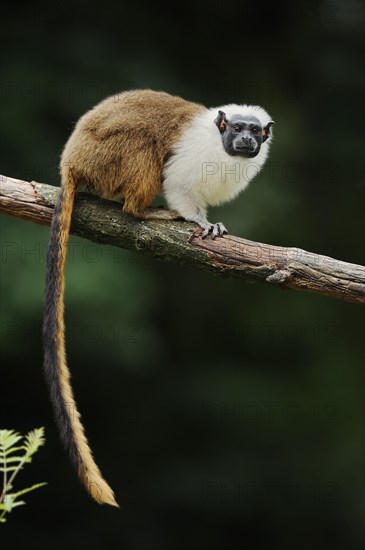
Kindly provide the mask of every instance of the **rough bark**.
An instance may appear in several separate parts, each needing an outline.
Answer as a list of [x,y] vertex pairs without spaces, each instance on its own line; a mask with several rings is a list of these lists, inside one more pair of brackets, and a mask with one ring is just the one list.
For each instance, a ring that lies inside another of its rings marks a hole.
[[[117,246],[152,256],[158,259],[203,269],[220,276],[233,276],[251,282],[264,282],[284,288],[303,290],[333,297],[342,300],[365,304],[365,267],[349,263],[299,249],[282,247],[251,241],[230,235],[213,240],[209,237],[203,240],[199,237],[200,230],[193,224],[180,221],[140,221],[122,213],[120,203],[104,200],[91,195],[79,193],[76,200],[71,232],[96,242]],[[45,184],[24,181],[0,175],[0,211],[6,214],[45,225],[50,225],[54,206],[59,193],[59,188]]]

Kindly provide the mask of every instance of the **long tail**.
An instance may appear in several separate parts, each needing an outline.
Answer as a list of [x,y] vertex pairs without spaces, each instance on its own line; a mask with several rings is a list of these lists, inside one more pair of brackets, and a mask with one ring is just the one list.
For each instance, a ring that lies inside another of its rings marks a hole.
[[75,401],[71,385],[69,370],[67,366],[65,346],[64,305],[64,275],[68,241],[76,187],[72,174],[68,172],[64,176],[60,196],[56,205],[52,222],[50,240],[47,259],[47,268],[45,294],[45,305],[43,327],[44,359],[44,371],[50,390],[51,399],[62,442],[67,450],[82,482],[92,498],[98,502],[118,506],[115,500],[113,491],[103,478],[101,473],[93,458]]

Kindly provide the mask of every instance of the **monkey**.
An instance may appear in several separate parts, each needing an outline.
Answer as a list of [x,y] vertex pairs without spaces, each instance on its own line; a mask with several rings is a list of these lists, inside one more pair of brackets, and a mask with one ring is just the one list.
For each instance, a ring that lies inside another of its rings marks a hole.
[[[136,90],[119,93],[102,101],[79,119],[63,150],[60,163],[61,189],[53,214],[47,257],[43,327],[44,371],[61,440],[68,453],[82,483],[95,502],[118,507],[113,491],[103,477],[93,457],[81,420],[72,389],[65,348],[64,297],[65,282],[64,277],[67,246],[76,191],[87,191],[104,198],[123,201],[122,211],[139,219],[161,218],[164,214],[150,215],[146,209],[161,191],[173,215],[195,223],[202,229],[201,237],[223,237],[227,230],[222,222],[210,223],[207,218],[207,207],[230,201],[241,192],[263,165],[267,157],[274,123],[263,108],[256,106],[230,104],[217,108],[210,108],[166,93],[149,90]],[[255,170],[248,171],[249,163]]]

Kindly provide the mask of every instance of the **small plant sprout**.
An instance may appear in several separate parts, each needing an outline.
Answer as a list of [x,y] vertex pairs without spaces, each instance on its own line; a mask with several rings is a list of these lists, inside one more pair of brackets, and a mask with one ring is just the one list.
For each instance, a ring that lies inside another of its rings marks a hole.
[[44,433],[44,428],[42,427],[29,432],[25,437],[21,435],[13,430],[0,430],[0,471],[2,475],[2,483],[0,489],[0,524],[6,521],[6,514],[11,512],[15,508],[25,504],[25,501],[18,499],[23,495],[45,485],[45,481],[13,493],[13,482],[17,475],[26,463],[32,462],[32,457],[45,442]]

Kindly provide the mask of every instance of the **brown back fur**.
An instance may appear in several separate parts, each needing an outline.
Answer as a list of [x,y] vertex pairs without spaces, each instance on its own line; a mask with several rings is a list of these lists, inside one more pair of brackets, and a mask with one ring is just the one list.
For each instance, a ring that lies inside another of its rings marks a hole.
[[136,90],[109,97],[80,118],[64,149],[61,160],[61,172],[63,181],[67,179],[67,174],[72,173],[77,189],[89,190],[104,198],[124,197],[124,211],[136,216],[151,203],[160,190],[163,166],[171,151],[172,147],[194,116],[203,110],[203,106],[163,92],[156,92],[149,90]]

